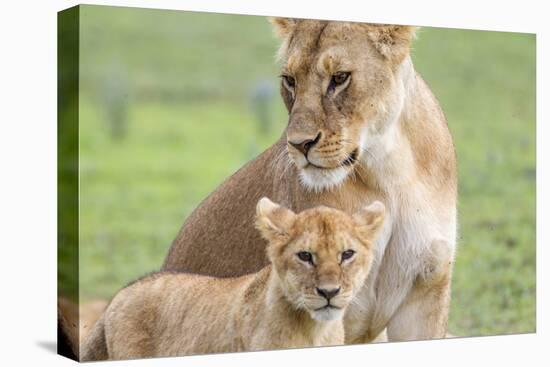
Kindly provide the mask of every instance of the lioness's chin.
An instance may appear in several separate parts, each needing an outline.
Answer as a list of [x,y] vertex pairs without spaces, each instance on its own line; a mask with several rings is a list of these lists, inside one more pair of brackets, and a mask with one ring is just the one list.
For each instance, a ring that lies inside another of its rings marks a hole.
[[338,167],[331,169],[322,169],[309,166],[299,170],[300,180],[305,187],[311,190],[318,192],[325,190],[329,190],[338,186],[344,182],[353,169],[349,167]]
[[339,319],[344,316],[343,315],[343,309],[339,308],[334,308],[330,307],[332,308],[324,308],[316,310],[310,311],[310,314],[313,319],[317,321],[330,321]]

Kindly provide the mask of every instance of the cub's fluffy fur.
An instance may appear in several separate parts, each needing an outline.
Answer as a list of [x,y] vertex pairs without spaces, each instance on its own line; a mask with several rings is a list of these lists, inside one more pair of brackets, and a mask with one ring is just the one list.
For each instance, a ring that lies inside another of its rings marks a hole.
[[157,273],[140,280],[119,291],[83,345],[82,360],[121,359],[211,353],[343,344],[344,338],[343,313],[365,281],[373,258],[372,249],[376,234],[383,223],[384,205],[377,202],[351,216],[337,210],[324,207],[313,208],[297,214],[264,198],[257,205],[256,226],[268,243],[267,252],[270,264],[259,272],[235,278],[220,278],[180,273]]

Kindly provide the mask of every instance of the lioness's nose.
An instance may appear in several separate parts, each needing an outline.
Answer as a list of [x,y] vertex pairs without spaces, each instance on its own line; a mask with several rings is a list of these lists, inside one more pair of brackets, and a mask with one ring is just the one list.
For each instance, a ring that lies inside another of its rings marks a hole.
[[320,140],[321,136],[321,132],[320,132],[312,139],[305,139],[299,142],[294,142],[289,140],[289,143],[298,150],[306,157],[308,153],[311,148]]
[[339,293],[341,288],[340,287],[338,288],[330,289],[316,288],[317,293],[321,296],[329,300],[335,296]]

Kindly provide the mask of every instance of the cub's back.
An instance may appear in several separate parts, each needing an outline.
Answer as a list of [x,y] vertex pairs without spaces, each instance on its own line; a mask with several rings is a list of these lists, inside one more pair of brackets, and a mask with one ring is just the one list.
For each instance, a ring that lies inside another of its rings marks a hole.
[[105,335],[109,346],[109,341],[122,340],[128,341],[134,345],[139,344],[143,355],[159,355],[163,356],[220,352],[235,350],[237,342],[230,337],[236,326],[233,321],[242,305],[247,287],[253,279],[249,276],[234,278],[219,278],[183,273],[161,272],[149,275],[132,283],[117,293],[105,313]]

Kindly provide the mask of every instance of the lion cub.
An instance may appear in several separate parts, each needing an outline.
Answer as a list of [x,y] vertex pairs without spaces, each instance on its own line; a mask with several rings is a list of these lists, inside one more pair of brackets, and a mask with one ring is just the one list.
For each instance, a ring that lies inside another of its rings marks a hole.
[[256,273],[234,278],[219,278],[181,273],[159,273],[143,278],[123,289],[116,295],[90,334],[83,346],[82,360],[119,359],[244,351],[344,344],[343,313],[365,281],[371,265],[373,244],[376,234],[383,222],[384,206],[378,201],[352,216],[326,206],[310,209],[297,214],[264,198],[257,203],[256,226],[268,242],[267,253],[271,264]]

